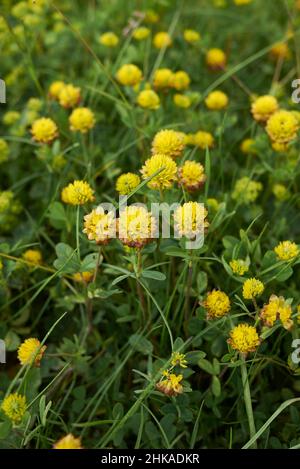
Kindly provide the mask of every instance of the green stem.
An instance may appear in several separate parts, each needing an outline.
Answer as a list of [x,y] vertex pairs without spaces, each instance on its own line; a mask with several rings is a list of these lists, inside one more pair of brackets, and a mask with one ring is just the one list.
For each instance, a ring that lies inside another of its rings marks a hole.
[[[250,439],[256,434],[256,430],[255,425],[252,404],[251,395],[248,377],[247,368],[244,356],[240,356],[243,362],[241,365],[241,372],[243,389],[244,395],[244,399],[246,410],[248,420],[250,435]],[[252,449],[256,449],[257,448],[257,444],[255,441],[251,447]]]
[[80,207],[78,204],[77,208],[76,217],[76,245],[78,257],[78,258],[80,262],[80,250],[79,233],[80,215]]

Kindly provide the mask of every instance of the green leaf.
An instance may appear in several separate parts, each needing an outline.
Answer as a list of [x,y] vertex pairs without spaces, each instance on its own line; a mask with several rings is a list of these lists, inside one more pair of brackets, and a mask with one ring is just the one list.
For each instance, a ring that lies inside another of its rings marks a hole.
[[213,365],[207,360],[205,359],[200,359],[198,362],[198,366],[203,370],[209,374],[214,375],[215,373]]
[[145,355],[147,355],[152,354],[153,350],[153,346],[150,341],[141,335],[138,334],[134,334],[129,338],[129,342],[133,348],[135,350]]
[[10,330],[5,337],[5,342],[6,350],[9,351],[13,351],[17,350],[21,342],[19,337],[14,331]]
[[215,397],[219,397],[221,393],[221,384],[219,378],[217,376],[213,376],[212,379],[212,383],[211,388],[212,386],[212,391]]
[[4,422],[1,422],[0,425],[0,439],[6,439],[9,434],[11,430],[12,426],[11,422],[8,420]]
[[56,201],[52,203],[51,203],[48,210],[48,214],[47,215],[50,220],[51,225],[55,228],[60,229],[61,229],[65,228],[67,220],[65,209],[62,203]]
[[151,270],[144,270],[142,273],[142,277],[147,278],[153,279],[155,280],[162,281],[166,280],[166,278],[165,274],[162,273],[157,271]]

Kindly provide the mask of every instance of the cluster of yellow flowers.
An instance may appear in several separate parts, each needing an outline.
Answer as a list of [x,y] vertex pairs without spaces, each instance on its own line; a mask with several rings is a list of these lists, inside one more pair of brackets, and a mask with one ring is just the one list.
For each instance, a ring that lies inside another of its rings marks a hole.
[[178,373],[178,375],[173,372],[175,367],[187,368],[187,361],[185,355],[178,352],[173,352],[171,358],[171,363],[170,367],[162,372],[162,376],[160,380],[156,385],[156,389],[162,393],[168,396],[177,396],[183,393],[183,387],[181,383],[183,379],[183,375]]

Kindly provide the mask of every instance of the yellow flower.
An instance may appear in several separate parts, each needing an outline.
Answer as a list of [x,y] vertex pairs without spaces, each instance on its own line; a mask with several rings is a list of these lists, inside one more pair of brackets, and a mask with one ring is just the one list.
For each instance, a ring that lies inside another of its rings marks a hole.
[[207,313],[207,319],[213,319],[220,318],[224,316],[229,313],[231,306],[230,300],[226,293],[218,290],[214,290],[208,293],[206,299],[201,305],[206,309]]
[[229,102],[228,96],[224,93],[221,91],[217,90],[210,93],[205,100],[205,103],[208,109],[213,110],[220,110],[226,108]]
[[182,166],[178,170],[178,178],[179,182],[187,191],[192,192],[200,189],[204,184],[206,180],[206,176],[204,172],[204,168],[203,165],[197,162],[189,160],[186,160]]
[[181,94],[175,94],[173,98],[173,101],[176,106],[182,108],[189,108],[191,105],[191,100],[188,96]]
[[139,41],[146,39],[150,34],[150,29],[146,27],[137,27],[133,32],[133,38]]
[[217,70],[225,68],[227,60],[226,54],[220,49],[216,48],[213,48],[208,51],[206,55],[206,62],[209,67],[213,70]]
[[180,375],[171,374],[167,373],[166,378],[162,380],[158,383],[156,385],[156,389],[164,394],[168,396],[176,396],[183,393],[183,386],[180,384],[183,379],[183,377],[180,373]]
[[186,359],[185,354],[182,354],[178,352],[173,352],[172,354],[171,361],[171,365],[174,366],[179,366],[183,368],[187,368],[187,363],[188,363]]
[[83,272],[76,272],[76,273],[72,275],[72,277],[75,282],[82,283],[89,283],[92,281],[94,276],[94,272],[85,271]]
[[78,131],[82,133],[87,133],[88,131],[89,130],[93,128],[95,124],[95,118],[94,114],[90,109],[85,107],[80,107],[82,108],[77,108],[73,110],[69,118],[70,128],[71,131]]
[[253,116],[256,121],[261,122],[265,122],[279,109],[279,105],[277,100],[274,96],[268,95],[263,95],[265,96],[258,97],[253,103],[251,107],[251,111]]
[[186,145],[190,145],[191,146],[196,145],[195,140],[195,134],[191,133],[187,133],[189,134],[185,134],[185,143]]
[[205,207],[201,204],[197,202],[187,202],[180,206],[176,209],[174,213],[174,224],[175,232],[191,240],[195,238],[198,235],[202,233],[208,228],[209,224],[206,218],[208,213]]
[[40,251],[38,250],[28,249],[22,254],[22,258],[29,263],[37,265],[41,265],[42,263],[42,255]]
[[52,119],[48,118],[40,118],[35,121],[32,126],[31,131],[33,137],[37,142],[42,143],[50,144],[58,135],[58,129],[55,123]]
[[137,103],[143,108],[154,110],[158,109],[160,106],[160,99],[158,95],[153,90],[149,89],[150,90],[144,90],[139,93],[137,97]]
[[238,180],[237,180],[232,194],[232,198],[240,203],[246,204],[247,205],[256,201],[256,200],[263,188],[262,184],[259,182],[253,181],[248,177],[244,177]]
[[84,228],[83,233],[85,233],[90,241],[94,240],[98,244],[107,244],[110,240],[116,236],[116,221],[115,214],[111,211],[107,213],[101,208],[99,207],[88,214],[84,216]]
[[283,42],[279,42],[275,44],[270,51],[270,54],[272,58],[277,59],[281,58],[282,59],[289,59],[291,56],[291,52],[289,48],[287,43]]
[[230,333],[230,339],[228,339],[228,342],[234,350],[236,350],[245,355],[250,352],[254,352],[260,345],[260,340],[256,328],[247,324],[239,324],[232,329]]
[[278,201],[282,201],[287,200],[290,196],[291,195],[289,191],[286,187],[285,185],[277,183],[278,184],[274,184],[272,188],[272,191],[274,195]]
[[172,40],[170,36],[167,32],[160,32],[156,33],[153,39],[153,45],[158,49],[166,48],[172,45]]
[[256,143],[254,139],[249,138],[244,140],[243,140],[240,147],[241,151],[245,154],[253,154],[253,155],[257,154],[257,151],[254,146],[255,146],[255,142]]
[[245,281],[243,285],[243,295],[244,299],[249,299],[247,300],[253,299],[259,296],[263,293],[264,289],[265,288],[263,283],[259,280],[255,278],[250,278]]
[[67,85],[63,86],[60,92],[58,97],[60,105],[65,108],[72,108],[76,106],[80,103],[81,99],[81,90],[79,87],[75,87],[71,84],[65,84]]
[[125,86],[134,86],[140,83],[142,79],[142,72],[136,65],[132,64],[126,64],[119,68],[119,69],[116,74],[116,77],[119,82],[120,83]]
[[158,132],[155,136],[152,142],[152,154],[163,154],[174,158],[180,156],[183,151],[185,146],[184,142],[184,138],[182,134],[176,131],[168,129],[166,129]]
[[153,77],[153,86],[157,89],[164,89],[170,87],[171,87],[172,77],[173,79],[173,73],[170,69],[166,68],[162,68],[156,70]]
[[30,98],[27,103],[27,106],[28,110],[33,111],[39,112],[41,109],[43,105],[42,100],[37,98]]
[[299,255],[299,249],[296,243],[289,241],[284,241],[280,243],[273,249],[276,254],[279,260],[285,261],[289,261],[295,258]]
[[185,41],[191,44],[193,44],[199,41],[201,38],[200,34],[196,31],[192,29],[185,29],[183,35]]
[[99,40],[100,44],[105,46],[108,47],[112,48],[117,46],[119,42],[119,39],[117,35],[113,32],[109,31],[110,32],[106,32],[100,35]]
[[88,202],[93,201],[95,199],[94,195],[94,191],[87,182],[80,180],[76,180],[72,183],[71,183],[62,190],[61,198],[64,203],[72,205],[83,205]]
[[52,83],[49,88],[48,94],[51,99],[58,100],[59,98],[60,93],[62,90],[66,85],[63,81],[56,81]]
[[234,3],[238,6],[246,5],[252,2],[252,0],[234,0]]
[[271,140],[281,143],[288,143],[296,138],[299,127],[298,121],[292,112],[281,110],[271,116],[267,123],[266,129],[269,136]]
[[18,348],[18,358],[22,366],[23,365],[31,365],[33,362],[35,366],[39,366],[44,353],[46,349],[46,346],[42,346],[39,340],[35,338],[29,338],[24,341]]
[[1,407],[2,410],[13,423],[16,424],[20,423],[26,411],[26,400],[25,396],[17,393],[12,393],[7,396],[3,401]]
[[292,310],[291,306],[287,302],[283,297],[278,297],[275,295],[271,295],[270,300],[269,298],[269,303],[265,305],[261,311],[260,316],[265,325],[269,327],[272,327],[278,318],[282,322],[284,329],[290,329],[294,322],[291,320]]
[[272,148],[275,152],[280,153],[284,153],[286,152],[288,148],[288,144],[286,143],[281,143],[276,141],[272,141],[274,142],[271,142]]
[[170,81],[170,85],[178,91],[186,90],[189,86],[191,81],[189,75],[184,71],[180,70],[173,74]]
[[118,192],[122,195],[127,195],[129,194],[140,184],[141,180],[139,176],[133,173],[125,173],[120,176],[117,180],[116,185],[116,191]]
[[141,206],[132,205],[126,207],[120,211],[119,222],[118,226],[119,232],[119,238],[122,242],[124,244],[130,247],[141,248],[150,241],[154,236],[156,228],[156,223],[154,218],[151,213]]
[[9,147],[5,140],[1,138],[0,139],[0,164],[8,160],[9,151]]
[[69,434],[63,437],[54,444],[53,448],[58,450],[60,449],[64,450],[67,449],[82,449],[81,442],[80,438],[77,438],[72,435],[73,434]]
[[199,130],[194,136],[194,144],[200,148],[201,149],[205,150],[208,148],[212,148],[214,144],[214,138],[211,133]]
[[243,276],[249,269],[247,262],[241,259],[236,259],[238,260],[231,260],[229,264],[231,268],[233,273],[238,275]]
[[150,189],[162,190],[171,188],[173,183],[177,177],[177,165],[171,157],[167,155],[158,153],[146,160],[144,165],[141,170],[142,177],[144,180],[152,176],[157,172],[161,170],[158,174],[153,177],[147,184]]
[[18,112],[16,111],[9,111],[4,114],[2,121],[6,126],[12,126],[17,122],[18,122],[21,116],[22,115]]

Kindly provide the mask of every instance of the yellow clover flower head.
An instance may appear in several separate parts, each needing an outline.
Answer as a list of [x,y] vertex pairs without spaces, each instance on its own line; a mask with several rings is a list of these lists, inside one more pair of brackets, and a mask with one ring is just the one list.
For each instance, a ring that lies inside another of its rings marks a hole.
[[183,375],[178,375],[171,373],[166,373],[165,378],[160,381],[156,384],[156,389],[162,393],[168,396],[178,396],[178,395],[183,393],[183,387],[181,383],[183,379]]
[[172,39],[168,33],[166,32],[159,32],[157,33],[156,33],[153,39],[153,44],[155,48],[160,49],[170,47],[172,44]]
[[95,117],[93,112],[88,108],[84,107],[80,107],[73,110],[69,118],[70,130],[74,132],[78,131],[82,133],[86,133],[95,126]]
[[68,449],[83,449],[81,443],[81,439],[76,437],[71,434],[68,434],[60,439],[54,444],[53,448],[58,450],[61,449],[63,450]]
[[289,261],[295,258],[299,255],[299,249],[296,243],[287,240],[287,241],[280,242],[274,249],[274,251],[276,254],[279,260],[285,261]]
[[220,110],[224,109],[228,106],[229,100],[228,96],[220,90],[217,90],[210,93],[205,100],[205,103],[208,109],[213,110]]
[[246,204],[247,205],[256,201],[256,200],[263,188],[262,184],[259,182],[253,181],[248,177],[244,177],[238,180],[237,180],[232,194],[232,198],[240,203]]
[[193,192],[199,190],[204,184],[206,180],[206,176],[204,172],[204,168],[203,165],[197,162],[189,160],[186,160],[182,166],[178,170],[178,180],[181,185],[189,192]]
[[177,91],[181,91],[186,90],[189,86],[191,82],[191,80],[189,76],[185,71],[181,70],[173,74],[172,75],[170,83],[171,87],[177,90]]
[[173,97],[173,101],[176,106],[182,108],[186,109],[190,107],[192,103],[192,102],[189,96],[181,94],[176,93]]
[[243,140],[240,146],[240,150],[245,154],[253,155],[257,154],[257,150],[255,148],[255,140],[251,138],[248,138]]
[[152,240],[154,236],[156,228],[156,223],[155,219],[149,211],[143,206],[132,205],[126,207],[120,211],[118,229],[119,238],[124,245],[134,248],[140,249]]
[[145,13],[144,21],[149,24],[153,24],[158,23],[160,18],[158,14],[158,13],[151,9],[148,9]]
[[81,89],[71,84],[67,84],[65,85],[64,85],[59,93],[58,99],[61,106],[65,108],[72,108],[77,107],[81,100]]
[[157,172],[161,170],[158,174],[153,177],[147,184],[150,189],[159,190],[170,189],[177,178],[177,166],[173,159],[170,156],[163,154],[158,153],[147,159],[141,170],[142,177],[144,180],[152,176]]
[[139,106],[146,109],[155,110],[159,108],[160,106],[160,99],[156,92],[150,89],[147,89],[140,92],[137,97],[137,102]]
[[185,29],[183,33],[183,36],[186,42],[193,44],[197,42],[201,39],[201,35],[196,31],[192,29]]
[[289,303],[282,297],[278,297],[275,295],[271,295],[268,304],[264,305],[263,309],[261,310],[260,317],[266,326],[271,327],[273,326],[277,319],[279,319],[285,329],[290,329],[294,323],[291,319],[292,313],[292,309]]
[[245,273],[249,271],[249,267],[248,262],[242,259],[235,259],[231,261],[230,262],[229,264],[233,273],[239,275],[239,276],[243,276]]
[[85,233],[90,241],[96,241],[97,244],[107,244],[111,239],[115,237],[116,233],[116,221],[115,214],[111,211],[106,213],[100,206],[88,214],[84,216],[84,228],[83,233]]
[[174,212],[174,226],[175,232],[182,236],[186,237],[188,239],[192,240],[198,235],[205,232],[209,225],[209,223],[206,219],[208,213],[206,208],[201,204],[197,202],[187,202],[178,207]]
[[49,99],[57,100],[59,99],[60,91],[61,93],[62,89],[67,85],[62,81],[54,81],[50,86],[49,88],[48,95],[51,98]]
[[254,299],[262,294],[265,288],[263,283],[259,280],[255,278],[250,278],[245,281],[243,285],[243,298],[249,300]]
[[46,346],[42,346],[39,340],[35,338],[29,338],[24,341],[18,348],[18,358],[22,366],[23,365],[31,365],[33,362],[35,366],[39,366],[42,358],[46,349]]
[[290,196],[291,195],[289,191],[284,184],[277,183],[273,185],[272,190],[272,191],[274,195],[278,201],[283,201],[287,200]]
[[149,38],[150,32],[151,32],[149,28],[145,27],[137,27],[133,32],[133,38],[139,41],[145,40],[148,36]]
[[151,150],[153,154],[163,154],[175,158],[181,155],[185,147],[184,136],[179,132],[169,129],[165,129],[158,132],[155,136],[152,142],[152,150]]
[[75,282],[88,284],[89,283],[92,281],[94,276],[94,272],[86,271],[82,271],[84,272],[77,272],[72,275],[72,278]]
[[206,62],[209,68],[213,70],[220,70],[225,68],[227,62],[227,58],[226,55],[223,50],[222,50],[218,48],[212,48],[207,52],[206,57]]
[[270,51],[270,54],[272,58],[277,60],[280,59],[289,59],[291,56],[291,52],[287,43],[285,42],[279,42],[275,44]]
[[269,95],[265,95],[259,97],[252,103],[251,110],[253,116],[256,121],[261,122],[265,122],[279,109],[279,105],[277,99],[273,96]]
[[22,258],[27,262],[31,264],[37,265],[41,265],[42,263],[42,254],[40,250],[34,249],[28,249],[22,254]]
[[0,138],[0,164],[8,160],[9,151],[9,147],[7,143],[4,139]]
[[123,174],[117,179],[116,186],[116,191],[120,193],[119,194],[123,195],[127,195],[131,193],[140,183],[141,181],[140,177],[136,174],[132,173],[127,173]]
[[132,64],[126,64],[119,68],[119,69],[116,74],[116,77],[120,84],[124,86],[135,86],[139,84],[141,82],[142,78],[142,72],[136,65]]
[[172,355],[171,360],[171,364],[174,368],[174,366],[179,366],[182,368],[187,368],[187,362],[185,354],[184,354],[177,352],[173,352]]
[[221,291],[217,290],[213,290],[207,294],[205,301],[201,305],[206,309],[207,313],[207,319],[215,319],[220,318],[224,316],[229,313],[231,306],[230,300],[227,294]]
[[154,88],[159,90],[161,89],[165,89],[171,87],[171,85],[173,77],[173,72],[168,68],[162,68],[156,70],[153,77],[153,84]]
[[208,132],[200,130],[194,134],[194,144],[200,148],[200,149],[205,150],[208,148],[212,148],[214,145],[214,138],[212,134]]
[[17,122],[18,122],[21,116],[21,114],[17,111],[9,111],[5,113],[2,120],[3,124],[7,126],[12,126]]
[[109,31],[104,33],[99,36],[99,43],[104,46],[106,47],[113,48],[117,46],[119,42],[119,38],[118,37],[114,32]]
[[67,204],[74,205],[83,205],[87,203],[87,202],[91,202],[95,200],[94,191],[89,184],[85,181],[80,180],[76,180],[72,183],[71,183],[62,190],[61,197],[62,201]]
[[228,342],[233,349],[239,351],[241,354],[246,355],[251,352],[256,351],[260,344],[260,340],[256,328],[247,324],[239,324],[232,329],[230,333],[230,339],[229,337]]
[[26,411],[26,400],[25,396],[17,393],[13,393],[5,397],[2,403],[1,408],[6,415],[14,424],[18,424],[21,422]]
[[36,120],[33,124],[31,128],[31,133],[33,137],[34,140],[40,143],[48,144],[52,143],[54,139],[58,136],[58,130],[57,126],[53,120],[49,118],[44,118],[44,117]]
[[296,118],[293,113],[285,110],[280,110],[275,113],[271,116],[267,122],[266,130],[271,140],[283,144],[288,143],[293,140],[297,137],[297,133],[299,129],[299,124]]

